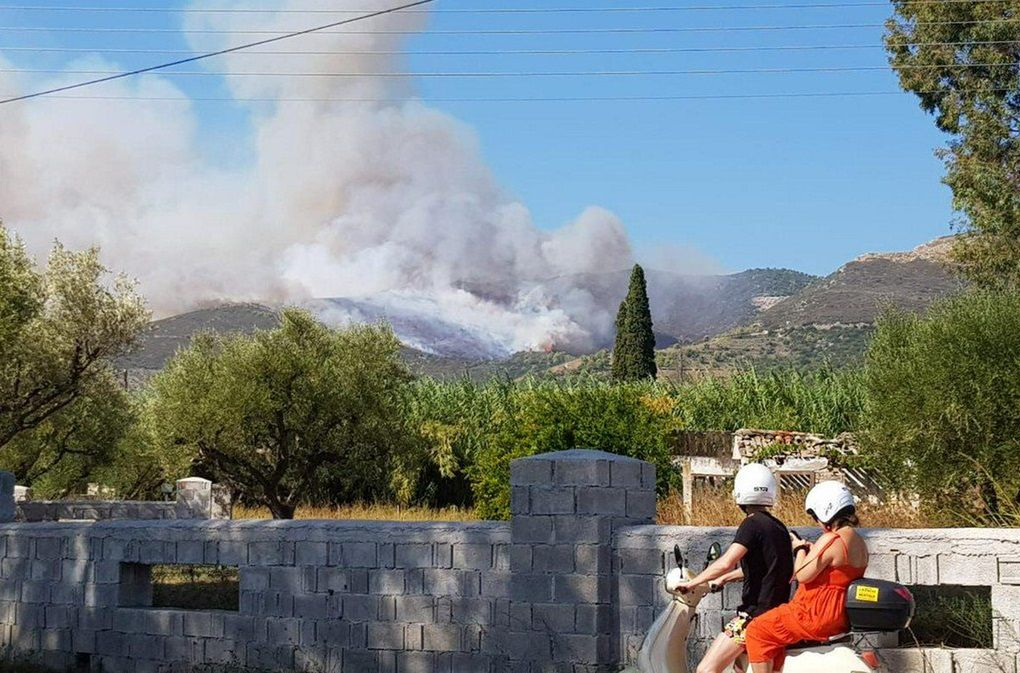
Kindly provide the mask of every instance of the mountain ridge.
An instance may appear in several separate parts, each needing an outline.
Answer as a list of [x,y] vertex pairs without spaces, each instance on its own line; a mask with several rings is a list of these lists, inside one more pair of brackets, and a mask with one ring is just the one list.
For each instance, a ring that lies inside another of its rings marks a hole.
[[[646,274],[659,349],[658,358],[664,376],[683,376],[684,372],[722,373],[738,366],[815,366],[825,362],[840,365],[854,362],[862,356],[881,310],[887,305],[910,311],[922,310],[935,300],[964,287],[945,264],[951,237],[929,242],[907,252],[862,254],[830,274],[821,278],[788,269],[753,269],[720,276],[689,276],[650,269]],[[596,344],[602,348],[579,355],[555,350],[514,353],[504,357],[488,357],[491,346],[485,334],[435,314],[410,311],[395,316],[368,300],[320,299],[303,305],[330,323],[389,321],[404,344],[402,358],[415,373],[443,378],[514,378],[524,375],[569,375],[582,372],[603,375],[608,371],[608,341]],[[159,369],[198,332],[247,333],[276,326],[280,308],[256,303],[236,303],[203,308],[153,322],[131,352],[117,359],[114,366],[126,372],[125,379],[143,381]],[[626,291],[627,271],[554,279],[546,289],[553,302],[563,301],[570,288],[584,287],[600,310],[614,312]],[[330,319],[331,308],[340,313]]]

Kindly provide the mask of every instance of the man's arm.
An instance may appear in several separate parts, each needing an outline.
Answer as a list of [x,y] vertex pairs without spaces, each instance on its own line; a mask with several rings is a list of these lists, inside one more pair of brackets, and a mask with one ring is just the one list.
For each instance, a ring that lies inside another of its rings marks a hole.
[[696,587],[721,578],[735,570],[748,551],[747,547],[739,543],[733,543],[721,557],[714,562],[692,580],[684,585],[688,590]]
[[743,569],[739,567],[727,573],[716,579],[716,580],[712,583],[720,587],[736,581],[742,581],[744,577]]

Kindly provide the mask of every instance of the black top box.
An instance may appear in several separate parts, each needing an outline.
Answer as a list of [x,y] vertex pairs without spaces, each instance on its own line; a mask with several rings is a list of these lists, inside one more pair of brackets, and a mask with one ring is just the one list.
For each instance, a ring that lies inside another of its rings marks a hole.
[[852,583],[848,589],[847,604],[847,614],[853,631],[898,631],[908,627],[915,611],[915,601],[909,590],[899,583],[865,578]]

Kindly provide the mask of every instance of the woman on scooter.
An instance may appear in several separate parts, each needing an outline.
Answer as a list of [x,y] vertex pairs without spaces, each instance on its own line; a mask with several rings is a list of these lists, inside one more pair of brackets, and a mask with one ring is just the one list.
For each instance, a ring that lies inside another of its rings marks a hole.
[[824,533],[815,544],[794,540],[795,568],[794,579],[801,584],[792,601],[759,616],[748,628],[746,645],[753,673],[778,673],[783,669],[787,646],[803,641],[825,642],[832,637],[850,631],[846,611],[846,598],[849,585],[864,576],[869,560],[868,547],[856,530],[859,524],[852,494],[844,484],[832,480],[816,485],[807,496],[805,509],[822,527]]
[[776,502],[778,487],[775,477],[768,468],[760,464],[750,464],[741,468],[735,478],[733,496],[737,504],[747,515],[738,529],[733,542],[724,554],[680,590],[685,591],[707,584],[717,589],[732,581],[743,579],[742,600],[736,617],[728,623],[712,644],[697,668],[697,673],[721,673],[734,663],[744,651],[745,629],[759,615],[789,600],[789,579],[793,571],[793,556],[788,528],[768,511]]

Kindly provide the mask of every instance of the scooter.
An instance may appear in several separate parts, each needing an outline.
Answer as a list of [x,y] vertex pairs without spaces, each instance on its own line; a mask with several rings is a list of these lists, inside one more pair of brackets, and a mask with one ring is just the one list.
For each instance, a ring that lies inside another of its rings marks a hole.
[[[892,582],[865,579],[854,583],[849,589],[848,604],[851,632],[820,643],[807,643],[789,648],[783,673],[873,673],[880,670],[880,662],[874,650],[857,651],[851,643],[851,633],[859,631],[896,631],[907,628],[914,613],[914,599],[907,588]],[[681,593],[680,588],[695,576],[684,561],[679,546],[674,546],[674,556],[677,566],[666,575],[666,591],[673,597],[669,605],[655,621],[646,636],[638,655],[637,668],[628,668],[622,673],[688,673],[687,642],[695,620],[698,604],[711,592],[720,592],[723,586],[712,584]],[[745,654],[728,671],[743,673],[750,670]],[[706,566],[721,556],[721,548],[716,542],[710,549]]]

